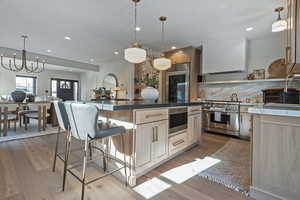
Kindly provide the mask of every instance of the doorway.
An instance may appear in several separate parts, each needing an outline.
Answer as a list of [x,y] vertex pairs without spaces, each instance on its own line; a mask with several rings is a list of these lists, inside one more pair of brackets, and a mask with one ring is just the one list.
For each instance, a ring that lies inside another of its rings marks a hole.
[[79,81],[75,80],[59,79],[53,79],[55,78],[51,79],[50,94],[51,96],[59,98],[65,101],[75,100],[75,101],[79,100]]

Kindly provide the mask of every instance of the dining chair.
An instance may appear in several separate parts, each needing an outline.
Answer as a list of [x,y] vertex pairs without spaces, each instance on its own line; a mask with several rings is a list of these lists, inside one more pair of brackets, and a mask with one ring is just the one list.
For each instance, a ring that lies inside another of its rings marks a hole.
[[14,122],[14,131],[16,131],[16,125],[19,118],[18,117],[18,104],[1,104],[0,107],[0,133],[2,129],[2,124],[3,126],[3,136],[7,136],[8,128],[10,128],[10,123],[13,122]]
[[28,110],[26,110],[24,114],[25,130],[28,130],[28,123],[30,119],[33,119],[38,120],[38,129],[39,131],[44,130],[45,132],[47,125],[47,119],[50,115],[48,112],[49,108],[50,110],[51,104],[49,103],[36,103],[34,104],[28,104]]
[[[85,190],[85,186],[123,169],[125,174],[125,185],[127,185],[127,176],[126,157],[124,153],[123,161],[111,155],[104,150],[96,146],[92,145],[91,146],[93,149],[101,151],[105,158],[103,160],[103,167],[104,175],[101,176],[88,181],[86,179],[86,173],[88,152],[88,148],[92,142],[99,140],[106,139],[113,136],[121,135],[123,152],[125,152],[124,134],[126,133],[126,129],[122,126],[120,126],[102,129],[98,128],[98,116],[99,112],[97,107],[93,105],[78,103],[74,103],[67,102],[65,105],[66,111],[69,119],[71,131],[69,132],[65,149],[65,159],[63,185],[62,189],[65,190],[66,178],[68,172],[81,182],[82,186],[81,193],[81,200],[84,200]],[[83,160],[81,165],[83,166],[82,174],[81,178],[71,170],[76,168],[76,164],[69,168],[68,163],[70,152],[70,147],[72,138],[84,142],[83,156]],[[107,172],[107,168],[106,157],[108,160],[112,160],[118,163],[122,166],[110,172]]]

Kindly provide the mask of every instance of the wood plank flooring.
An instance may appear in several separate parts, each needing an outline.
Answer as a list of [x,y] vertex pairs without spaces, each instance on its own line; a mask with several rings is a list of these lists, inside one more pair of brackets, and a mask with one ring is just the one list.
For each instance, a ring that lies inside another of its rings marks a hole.
[[[67,187],[65,192],[61,192],[62,172],[62,161],[57,161],[57,169],[55,173],[51,171],[53,156],[53,152],[55,141],[55,135],[50,135],[28,139],[1,143],[0,144],[0,200],[74,200],[80,199],[81,186],[79,182],[69,175],[67,181]],[[151,199],[160,200],[190,200],[194,199],[201,200],[233,200],[252,199],[245,197],[241,194],[230,190],[221,185],[213,183],[196,176],[181,184],[172,184],[170,188],[157,194]],[[170,169],[192,161],[196,158],[202,158],[215,152],[225,144],[229,139],[225,137],[205,134],[203,145],[196,147],[173,159],[139,179],[138,182],[140,184]],[[86,200],[96,200],[100,199],[107,200],[129,200],[133,199],[142,200],[146,198],[136,192],[131,187],[126,187],[122,182],[111,176],[110,176],[98,182],[87,186],[86,195]],[[60,140],[63,146],[64,141]]]

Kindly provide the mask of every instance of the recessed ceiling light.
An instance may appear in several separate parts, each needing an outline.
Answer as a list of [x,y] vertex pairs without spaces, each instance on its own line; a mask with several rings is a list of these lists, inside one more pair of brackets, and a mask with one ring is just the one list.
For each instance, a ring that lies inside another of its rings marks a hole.
[[114,54],[117,55],[120,53],[118,51],[114,51]]
[[92,58],[91,57],[90,62],[94,62],[94,59]]
[[136,31],[140,31],[142,29],[140,27],[136,27]]
[[178,48],[176,46],[172,46],[171,49],[174,50]]
[[46,51],[46,52],[51,53],[53,51],[49,49],[47,50]]
[[246,28],[247,33],[248,32],[253,30],[255,28],[251,27],[247,27],[249,28]]
[[64,39],[69,40],[71,40],[71,37],[67,36],[65,36]]

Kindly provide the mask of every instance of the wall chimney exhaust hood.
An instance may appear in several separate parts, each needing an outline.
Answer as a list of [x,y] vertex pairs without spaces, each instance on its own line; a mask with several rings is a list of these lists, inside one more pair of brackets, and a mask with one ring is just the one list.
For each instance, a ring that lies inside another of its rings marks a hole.
[[287,8],[288,12],[287,20],[288,24],[287,31],[287,38],[286,57],[286,61],[288,68],[288,73],[289,75],[294,74],[300,74],[300,0],[288,0],[288,5],[287,3],[288,9]]

